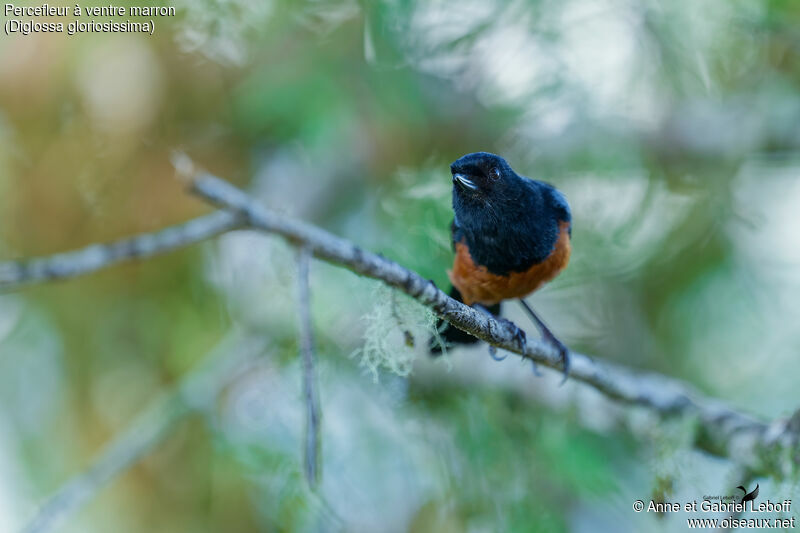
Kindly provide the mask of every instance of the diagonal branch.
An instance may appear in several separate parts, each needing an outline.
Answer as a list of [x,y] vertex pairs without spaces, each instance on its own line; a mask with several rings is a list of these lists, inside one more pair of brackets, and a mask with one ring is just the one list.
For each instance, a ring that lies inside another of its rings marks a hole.
[[[561,364],[557,353],[547,344],[530,339],[525,354],[514,336],[513,326],[487,316],[450,298],[430,281],[390,260],[362,249],[350,242],[309,224],[287,218],[264,207],[241,190],[209,174],[201,174],[191,181],[191,191],[223,210],[153,234],[146,234],[115,243],[91,246],[86,249],[25,262],[0,262],[0,291],[33,283],[79,276],[125,260],[147,257],[239,228],[250,228],[280,235],[299,247],[305,247],[317,258],[342,266],[360,275],[378,280],[409,295],[455,326],[491,344],[530,359],[541,365],[560,370]],[[694,447],[711,454],[727,458],[757,475],[788,476],[800,461],[800,411],[788,419],[779,419],[769,423],[757,420],[715,399],[702,395],[681,381],[653,373],[640,373],[619,365],[594,361],[585,355],[572,353],[570,378],[590,386],[612,399],[625,404],[648,408],[661,417],[686,416],[697,420]]]
[[[782,476],[790,474],[800,458],[800,416],[767,424],[737,411],[714,399],[705,397],[682,382],[654,373],[636,373],[621,366],[595,361],[582,354],[572,353],[570,378],[590,385],[610,398],[626,404],[647,407],[661,416],[688,416],[698,420],[694,446],[716,456],[726,457],[758,474]],[[305,246],[318,258],[345,267],[358,274],[381,281],[411,296],[451,324],[489,343],[551,368],[562,370],[560,358],[553,348],[541,341],[529,341],[524,354],[511,323],[498,321],[449,297],[432,282],[388,259],[364,250],[348,241],[307,223],[290,219],[265,208],[242,191],[224,181],[203,173],[191,182],[191,191],[215,205],[241,214],[249,227],[282,236],[297,245]]]
[[310,308],[309,269],[311,254],[307,247],[301,247],[298,251],[298,289],[300,344],[302,360],[303,380],[302,385],[306,410],[304,461],[304,471],[307,483],[312,488],[316,486],[320,476],[319,464],[320,450],[320,407],[314,365],[313,335]]

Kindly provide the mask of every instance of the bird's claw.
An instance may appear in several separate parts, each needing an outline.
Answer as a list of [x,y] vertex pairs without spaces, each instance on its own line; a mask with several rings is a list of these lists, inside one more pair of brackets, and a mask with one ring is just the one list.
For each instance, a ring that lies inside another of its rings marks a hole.
[[[527,349],[527,339],[524,331],[507,319],[500,318],[499,321],[503,322],[506,325],[514,330],[513,339],[519,343],[523,357],[526,357]],[[535,360],[531,359],[533,369],[533,373],[537,376],[541,376],[536,363]]]
[[489,353],[490,357],[496,361],[503,361],[506,357],[507,359],[507,354],[501,357],[497,355],[497,347],[493,345],[489,344]]
[[[527,357],[527,341],[526,336],[523,330],[517,328],[514,338],[520,343],[521,350],[524,357]],[[539,371],[535,360],[531,358],[532,368],[534,375],[538,377],[542,375]]]

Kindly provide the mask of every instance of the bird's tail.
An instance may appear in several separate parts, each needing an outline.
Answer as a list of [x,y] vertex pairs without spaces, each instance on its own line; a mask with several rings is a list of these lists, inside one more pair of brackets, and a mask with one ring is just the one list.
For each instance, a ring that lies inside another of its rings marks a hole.
[[[443,319],[438,319],[436,326],[439,335],[431,337],[429,344],[431,355],[438,356],[442,351],[442,343],[446,347],[456,344],[472,344],[480,341],[479,339],[451,325]],[[449,292],[449,296],[458,301],[463,302],[462,296],[456,287],[452,287]],[[489,307],[488,310],[495,316],[500,316],[501,304],[499,303]]]

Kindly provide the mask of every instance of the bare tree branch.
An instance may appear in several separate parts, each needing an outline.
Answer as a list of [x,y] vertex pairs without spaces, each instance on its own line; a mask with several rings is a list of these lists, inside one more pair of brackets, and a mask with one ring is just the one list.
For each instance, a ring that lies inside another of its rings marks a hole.
[[311,256],[310,250],[304,246],[298,249],[298,284],[299,330],[303,375],[303,391],[306,410],[304,464],[304,471],[308,485],[313,489],[316,485],[320,476],[319,464],[320,450],[320,407],[314,365],[313,334],[310,307],[309,274],[309,267]]
[[[493,345],[520,355],[550,368],[561,370],[559,355],[547,344],[530,339],[525,354],[514,336],[513,325],[495,320],[450,298],[430,281],[386,258],[363,250],[352,243],[307,223],[293,220],[269,210],[235,187],[210,175],[202,174],[191,181],[191,191],[227,211],[212,214],[152,235],[142,235],[116,243],[92,246],[83,250],[25,262],[0,263],[0,288],[15,288],[24,284],[78,276],[123,260],[149,256],[201,240],[235,228],[246,227],[280,235],[296,245],[308,248],[315,257],[344,267],[360,275],[378,280],[409,295],[455,326]],[[715,399],[702,395],[683,382],[658,374],[637,372],[619,365],[594,361],[582,354],[572,353],[571,378],[589,385],[610,398],[626,404],[648,408],[660,416],[687,416],[697,420],[694,446],[716,456],[725,457],[758,475],[788,476],[800,461],[800,414],[766,424]],[[142,243],[158,243],[149,247]]]
[[237,215],[229,212],[215,212],[208,215],[194,219],[188,222],[170,227],[155,233],[146,233],[108,244],[94,244],[82,249],[33,260],[0,263],[0,292],[7,292],[28,284],[74,277],[90,273],[126,260],[147,258],[204,240],[241,227],[242,221]]
[[88,501],[112,479],[133,465],[167,436],[180,420],[196,410],[207,407],[241,367],[245,363],[261,353],[265,345],[263,339],[248,337],[236,332],[227,336],[198,367],[185,376],[179,384],[153,401],[125,430],[116,436],[88,469],[63,485],[44,503],[24,529],[22,533],[43,533],[53,530]]
[[[789,475],[800,460],[800,415],[767,424],[735,410],[717,400],[703,396],[681,381],[652,373],[637,373],[618,365],[595,361],[582,354],[572,353],[570,378],[590,385],[607,396],[622,403],[647,407],[662,416],[689,416],[698,420],[694,446],[711,454],[728,458],[758,474],[782,476]],[[544,342],[529,340],[525,353],[514,335],[514,326],[508,322],[500,322],[453,299],[437,288],[434,283],[390,260],[362,249],[348,241],[307,223],[289,219],[266,208],[232,185],[208,174],[202,174],[192,181],[190,190],[213,204],[243,215],[248,226],[282,236],[298,246],[305,246],[318,258],[343,266],[358,274],[379,280],[409,295],[455,326],[495,346],[505,349],[553,369],[562,370],[560,358],[552,347]]]

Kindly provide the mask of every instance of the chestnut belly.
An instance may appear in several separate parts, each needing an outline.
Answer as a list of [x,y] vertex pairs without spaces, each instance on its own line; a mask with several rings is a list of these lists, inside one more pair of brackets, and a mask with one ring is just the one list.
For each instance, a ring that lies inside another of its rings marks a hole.
[[506,275],[491,274],[485,267],[476,265],[472,259],[467,246],[464,242],[456,243],[456,254],[452,270],[448,272],[451,282],[461,293],[464,303],[468,305],[479,303],[487,306],[495,304],[505,299],[522,298],[536,290],[542,285],[556,277],[567,265],[571,254],[571,248],[568,222],[559,222],[559,237],[552,251],[545,260],[521,272],[511,272]]

